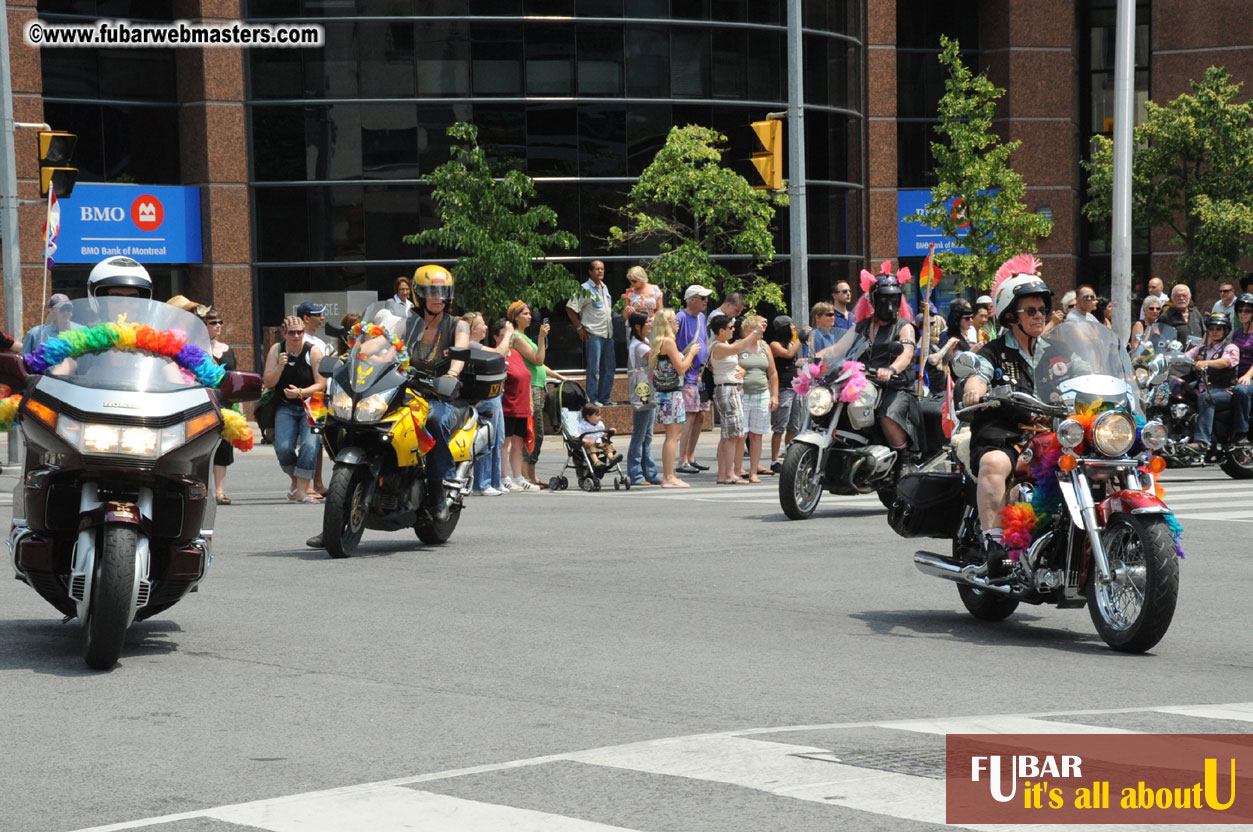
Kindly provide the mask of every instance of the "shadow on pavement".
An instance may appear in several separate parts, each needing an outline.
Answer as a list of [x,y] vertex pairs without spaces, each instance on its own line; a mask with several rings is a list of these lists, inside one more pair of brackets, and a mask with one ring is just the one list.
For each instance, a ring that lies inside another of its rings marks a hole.
[[[0,655],[0,670],[23,669],[43,674],[69,677],[94,676],[102,672],[88,669],[82,660],[85,638],[81,624],[75,620],[61,624],[56,618],[0,621],[0,639],[7,647]],[[169,640],[170,634],[182,632],[182,628],[175,621],[159,619],[134,623],[127,632],[119,664],[123,668],[128,660],[176,652],[179,644]]]
[[[965,612],[929,610],[900,610],[851,613],[849,617],[863,622],[877,635],[911,638],[920,637],[946,636],[966,643],[1011,646],[1050,647],[1069,652],[1090,653],[1094,650],[1111,652],[1096,633],[1081,633],[1030,624],[1044,620],[1039,616],[1023,613],[1021,609],[1002,622],[979,621]],[[1076,624],[1090,623],[1085,610],[1073,610],[1082,618],[1076,618]]]
[[[823,510],[819,507],[808,520],[821,520],[825,518],[854,518],[878,516],[885,515],[887,511],[880,506],[862,508],[840,507]],[[758,515],[749,515],[747,519],[754,519],[764,522],[805,522],[803,521],[791,521],[780,509],[778,513]]]
[[325,549],[317,549],[306,547],[246,553],[248,557],[283,557],[311,561],[343,562],[357,559],[393,556],[410,556],[416,554],[435,554],[447,549],[447,546],[428,546],[413,538],[413,543],[406,545],[398,545],[399,541],[371,541],[361,543],[350,557],[342,559],[331,558]]

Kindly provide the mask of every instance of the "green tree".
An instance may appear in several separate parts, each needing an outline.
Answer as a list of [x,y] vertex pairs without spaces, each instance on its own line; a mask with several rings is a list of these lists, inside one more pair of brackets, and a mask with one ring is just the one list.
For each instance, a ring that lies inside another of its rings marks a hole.
[[1006,93],[982,74],[975,75],[960,61],[958,41],[941,36],[940,62],[949,72],[938,108],[939,122],[934,130],[943,138],[931,144],[938,183],[931,190],[931,200],[922,213],[907,219],[941,230],[946,237],[957,238],[960,229],[969,224],[962,244],[970,253],[938,252],[935,259],[943,271],[957,276],[959,286],[989,287],[1000,264],[1009,256],[1038,250],[1037,240],[1052,233],[1052,221],[1027,210],[1023,202],[1026,186],[1021,176],[1009,166],[1009,156],[1020,147],[1021,141],[1002,142],[991,128],[997,100]]
[[[1166,227],[1176,233],[1172,243],[1183,249],[1172,265],[1191,280],[1237,278],[1243,274],[1239,259],[1253,252],[1253,102],[1236,103],[1242,84],[1233,84],[1224,68],[1210,67],[1200,82],[1192,82],[1192,94],[1182,94],[1164,106],[1146,101],[1147,120],[1133,129],[1132,214],[1135,226]],[[1111,218],[1113,143],[1100,135],[1093,140],[1091,161],[1086,163],[1091,200],[1084,207],[1085,216],[1096,223]]]
[[557,229],[557,212],[545,205],[531,205],[536,193],[533,179],[512,166],[497,179],[484,151],[477,143],[477,126],[457,122],[446,131],[454,141],[450,159],[426,177],[432,188],[441,225],[403,237],[405,242],[417,245],[435,245],[461,255],[452,270],[456,283],[456,295],[462,308],[501,312],[513,301],[521,299],[536,307],[551,307],[577,293],[580,285],[563,265],[546,261],[546,253],[553,249],[573,249],[578,242],[572,234]]
[[[777,207],[787,205],[786,195],[754,190],[742,176],[721,164],[726,137],[707,127],[689,125],[670,129],[666,142],[629,192],[629,200],[622,210],[628,228],[611,227],[608,240],[612,247],[641,242],[654,242],[661,253],[645,264],[651,280],[672,297],[679,296],[693,282],[715,289],[721,295],[734,291],[743,292],[749,309],[764,301],[779,309],[785,308],[781,287],[762,276],[760,269],[772,263],[775,251],[771,225]],[[747,255],[747,271],[732,274],[713,254]]]

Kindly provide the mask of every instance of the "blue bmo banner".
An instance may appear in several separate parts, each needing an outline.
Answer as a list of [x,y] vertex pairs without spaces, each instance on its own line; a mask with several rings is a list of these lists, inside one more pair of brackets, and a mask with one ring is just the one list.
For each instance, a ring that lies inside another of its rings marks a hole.
[[61,221],[55,257],[57,263],[93,264],[107,257],[117,255],[129,256],[143,263],[202,263],[200,189],[196,187],[80,183],[76,185],[71,199],[60,200]]
[[[898,257],[923,257],[928,253],[930,244],[934,242],[937,252],[949,251],[961,254],[969,253],[969,250],[961,246],[960,239],[965,236],[966,230],[962,230],[956,239],[947,237],[939,230],[915,221],[907,221],[907,217],[920,214],[931,201],[931,191],[927,189],[899,189],[897,193],[898,207]],[[953,206],[950,202],[948,210],[953,211]]]

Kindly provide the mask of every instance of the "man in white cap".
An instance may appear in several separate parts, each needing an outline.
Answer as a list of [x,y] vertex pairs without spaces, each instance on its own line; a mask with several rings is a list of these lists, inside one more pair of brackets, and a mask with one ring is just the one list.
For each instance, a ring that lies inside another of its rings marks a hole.
[[317,347],[321,350],[324,356],[332,354],[328,349],[327,343],[316,334],[325,321],[327,307],[323,304],[311,301],[305,301],[298,305],[296,313],[303,321],[305,329],[304,342]]
[[695,461],[694,455],[703,426],[703,414],[710,409],[710,398],[701,396],[701,372],[708,357],[708,344],[707,321],[705,312],[712,290],[695,283],[687,288],[684,294],[685,307],[676,314],[676,345],[682,354],[694,340],[700,344],[696,356],[684,377],[683,395],[686,423],[681,440],[678,464],[675,469],[678,473],[695,474],[710,468]]
[[32,328],[26,334],[22,343],[22,352],[32,353],[42,343],[70,329],[82,326],[72,322],[73,307],[69,298],[65,294],[57,293],[50,297],[45,309],[45,323]]

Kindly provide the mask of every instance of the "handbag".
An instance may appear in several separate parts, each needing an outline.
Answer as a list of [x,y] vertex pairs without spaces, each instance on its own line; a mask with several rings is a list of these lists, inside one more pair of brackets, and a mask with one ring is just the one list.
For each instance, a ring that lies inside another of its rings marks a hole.
[[662,358],[658,362],[652,373],[653,389],[659,393],[677,392],[683,388],[683,379],[668,359]]

